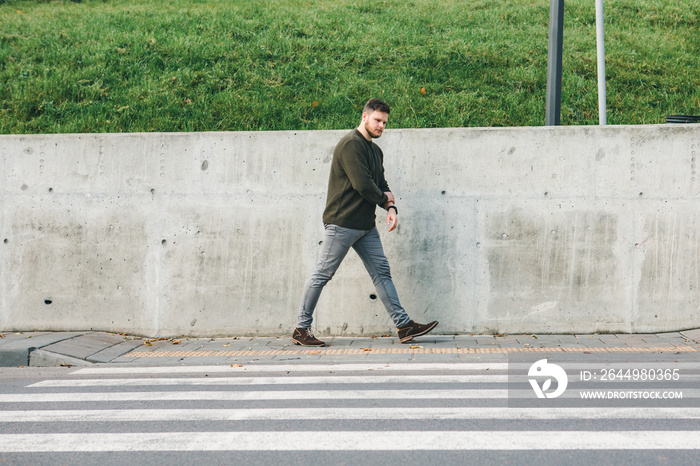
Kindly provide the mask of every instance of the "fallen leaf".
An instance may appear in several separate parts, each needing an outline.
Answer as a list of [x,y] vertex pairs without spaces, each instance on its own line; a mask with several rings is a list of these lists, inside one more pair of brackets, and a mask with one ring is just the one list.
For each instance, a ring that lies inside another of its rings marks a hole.
[[232,345],[228,344],[225,344],[221,346],[225,347],[229,347]]
[[362,348],[362,351],[372,351],[372,349],[370,348]]
[[427,91],[426,90],[423,86],[420,90],[420,93],[423,95],[425,95]]
[[171,343],[176,344],[180,344],[181,342],[181,340],[173,340],[173,342]]
[[231,367],[242,367],[242,364],[232,364]]
[[319,101],[314,101],[312,104],[313,107],[315,107],[319,106],[320,102],[319,104]]
[[5,338],[5,335],[1,334],[0,333],[0,338]]
[[497,334],[493,336],[497,337],[504,337],[507,335],[503,334]]
[[411,344],[410,349],[415,349],[422,348],[424,347],[416,345],[412,345]]

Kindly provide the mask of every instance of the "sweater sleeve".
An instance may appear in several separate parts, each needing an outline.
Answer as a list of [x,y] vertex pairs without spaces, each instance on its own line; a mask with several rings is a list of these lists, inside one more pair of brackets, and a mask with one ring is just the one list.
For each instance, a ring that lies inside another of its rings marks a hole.
[[[374,204],[381,205],[385,204],[388,200],[387,196],[373,180],[367,158],[367,149],[363,146],[361,142],[350,140],[342,148],[339,152],[341,164],[347,175],[354,190],[358,192],[365,200]],[[384,179],[382,166],[381,173],[381,179],[386,183]]]
[[[390,192],[391,190],[389,187],[384,175],[383,160],[383,153],[381,159],[382,160],[382,164],[380,172],[380,175],[379,188],[382,193],[386,192]],[[385,202],[380,205],[386,204],[386,200]]]

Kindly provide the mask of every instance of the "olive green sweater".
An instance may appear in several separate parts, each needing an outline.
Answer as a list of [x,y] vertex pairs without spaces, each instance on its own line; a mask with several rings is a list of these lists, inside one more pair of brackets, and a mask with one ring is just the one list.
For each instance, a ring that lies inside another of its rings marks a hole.
[[368,230],[374,227],[376,219],[375,212],[377,205],[385,205],[388,201],[388,196],[383,193],[391,191],[384,177],[383,154],[380,148],[371,141],[367,141],[356,128],[340,140],[334,150],[329,179],[326,207],[323,216],[323,223],[332,224],[352,229]]

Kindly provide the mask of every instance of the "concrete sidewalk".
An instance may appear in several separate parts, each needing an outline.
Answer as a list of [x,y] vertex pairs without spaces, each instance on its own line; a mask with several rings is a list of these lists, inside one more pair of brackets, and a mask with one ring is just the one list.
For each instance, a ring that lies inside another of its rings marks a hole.
[[305,348],[293,344],[289,337],[253,337],[150,339],[102,332],[0,332],[0,367],[34,366],[38,367],[61,366],[89,366],[100,364],[143,366],[235,364],[262,362],[390,362],[424,360],[455,361],[466,357],[506,359],[509,353],[549,352],[572,353],[635,353],[652,355],[662,353],[681,355],[685,358],[700,359],[700,329],[686,331],[652,334],[533,335],[426,335],[406,344],[401,344],[396,337],[338,337],[322,338],[330,345],[322,348]]

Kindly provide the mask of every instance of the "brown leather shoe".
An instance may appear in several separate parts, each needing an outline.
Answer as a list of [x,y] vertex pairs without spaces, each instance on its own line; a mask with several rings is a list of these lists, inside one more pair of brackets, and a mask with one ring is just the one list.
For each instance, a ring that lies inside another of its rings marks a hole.
[[411,320],[408,325],[405,326],[398,329],[398,335],[402,344],[411,341],[415,337],[420,336],[426,334],[436,327],[439,321],[434,321],[427,324],[420,324],[415,322]]
[[303,346],[319,347],[326,346],[326,343],[317,339],[311,332],[310,329],[296,328],[293,333],[292,340],[294,343]]

